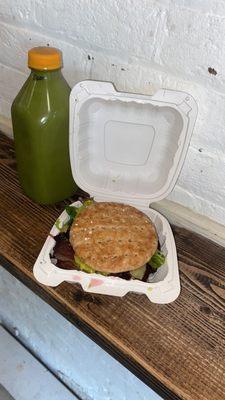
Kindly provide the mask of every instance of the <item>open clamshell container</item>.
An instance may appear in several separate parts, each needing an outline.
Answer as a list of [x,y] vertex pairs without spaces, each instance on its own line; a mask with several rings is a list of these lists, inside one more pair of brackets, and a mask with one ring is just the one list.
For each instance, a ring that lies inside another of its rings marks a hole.
[[[60,232],[54,225],[34,266],[34,274],[37,280],[43,284],[50,286],[56,286],[64,281],[80,284],[85,291],[94,293],[123,296],[129,291],[143,293],[154,303],[168,303],[174,301],[180,293],[180,285],[176,249],[173,235],[169,223],[161,214],[151,208],[151,203],[156,202],[166,197],[172,190],[180,173],[188,148],[197,114],[197,106],[195,100],[188,94],[183,92],[170,90],[159,90],[154,96],[148,96],[118,92],[110,82],[82,81],[73,88],[70,98],[70,153],[71,165],[74,178],[79,187],[88,192],[95,201],[108,201],[119,202],[131,205],[144,212],[152,220],[156,227],[162,252],[166,255],[166,263],[161,267],[150,277],[149,282],[143,282],[136,280],[127,281],[118,277],[108,277],[97,274],[89,274],[75,270],[64,270],[57,267],[51,262],[50,255],[55,243],[54,236]],[[68,217],[65,210],[59,217],[63,224]],[[79,207],[79,202],[72,204]]]

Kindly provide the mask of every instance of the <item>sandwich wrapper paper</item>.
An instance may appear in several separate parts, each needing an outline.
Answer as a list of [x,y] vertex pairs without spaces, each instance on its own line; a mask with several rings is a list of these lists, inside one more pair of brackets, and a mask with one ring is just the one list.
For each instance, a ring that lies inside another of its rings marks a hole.
[[[146,294],[150,301],[157,303],[168,303],[174,301],[180,293],[180,284],[176,248],[173,235],[169,223],[161,214],[151,208],[151,203],[156,202],[166,197],[174,187],[182,167],[188,148],[197,115],[197,105],[192,96],[184,92],[164,89],[160,90],[153,96],[149,96],[118,92],[111,83],[95,81],[84,81],[77,84],[72,90],[70,98],[70,157],[73,176],[78,186],[88,193],[97,201],[110,201],[123,203],[131,205],[145,213],[152,220],[156,227],[162,252],[166,255],[166,263],[158,269],[149,282],[134,280],[129,281],[116,277],[109,277],[98,274],[89,274],[81,271],[60,269],[51,262],[50,255],[55,243],[54,237],[60,232],[54,225],[37,259],[33,270],[35,277],[40,283],[50,286],[56,286],[65,281],[72,283],[79,283],[84,291],[117,296],[124,296],[128,291]],[[62,223],[69,219],[65,210],[59,218]],[[74,202],[73,206],[80,206],[80,202]]]

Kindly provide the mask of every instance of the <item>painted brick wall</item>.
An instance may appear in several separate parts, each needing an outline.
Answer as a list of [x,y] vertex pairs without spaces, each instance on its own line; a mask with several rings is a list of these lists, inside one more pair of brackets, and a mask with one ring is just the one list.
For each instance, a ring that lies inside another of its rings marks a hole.
[[62,49],[64,56],[64,73],[70,84],[74,85],[77,81],[88,78],[112,81],[119,90],[151,94],[161,87],[184,90],[188,91],[196,98],[199,108],[199,114],[188,155],[177,185],[169,198],[217,221],[225,223],[225,189],[224,182],[225,160],[225,26],[225,2],[221,0],[103,0],[6,0],[0,4],[0,115],[9,116],[11,102],[29,73],[26,67],[26,53],[29,48],[38,45],[53,45]]

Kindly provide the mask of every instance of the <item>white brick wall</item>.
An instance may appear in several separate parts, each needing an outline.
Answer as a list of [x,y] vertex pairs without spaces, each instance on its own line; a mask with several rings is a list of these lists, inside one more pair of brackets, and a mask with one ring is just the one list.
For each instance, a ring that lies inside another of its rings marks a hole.
[[[140,1],[130,0],[20,0],[6,0],[0,4],[0,114],[10,116],[10,105],[19,88],[29,72],[26,66],[26,54],[28,49],[37,45],[53,45],[62,49],[64,56],[64,74],[71,86],[80,80],[89,78],[113,81],[119,90],[123,90],[151,94],[160,87],[179,89],[188,91],[196,98],[199,108],[199,113],[189,152],[182,173],[170,198],[225,225],[225,187],[224,183],[225,159],[225,2],[221,0],[144,0]],[[208,72],[209,67],[214,68],[217,74],[213,75]]]

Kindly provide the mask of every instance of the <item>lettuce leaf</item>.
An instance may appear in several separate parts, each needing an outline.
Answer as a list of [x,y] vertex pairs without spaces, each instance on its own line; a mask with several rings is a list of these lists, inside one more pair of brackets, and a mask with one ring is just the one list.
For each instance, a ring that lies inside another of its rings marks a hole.
[[95,270],[91,267],[85,263],[77,256],[75,256],[74,259],[75,260],[75,264],[79,269],[79,270],[83,271],[87,273],[95,273],[100,274],[105,276],[109,274],[105,272],[95,271],[97,270]]
[[142,280],[145,274],[146,270],[146,265],[143,266],[137,269],[130,271],[130,273],[132,277],[132,278],[140,280]]
[[70,227],[75,219],[80,213],[82,210],[89,206],[93,203],[93,200],[89,199],[91,200],[85,200],[82,205],[83,206],[78,207],[72,206],[66,206],[66,209],[65,209],[69,217],[69,219],[63,224],[62,225],[60,219],[57,219],[56,223],[55,221],[55,225],[60,232],[65,234]]
[[157,250],[155,253],[148,262],[148,264],[153,268],[151,269],[155,270],[155,271],[165,263],[166,258],[165,256],[161,251]]
[[63,224],[61,223],[60,219],[57,219],[55,223],[56,228],[62,233],[66,233],[70,225],[71,224],[67,224],[69,223],[67,222]]
[[74,259],[75,260],[75,264],[80,270],[85,272],[88,273],[95,273],[95,270],[89,266],[85,263],[81,261],[81,259],[77,256],[75,256]]

